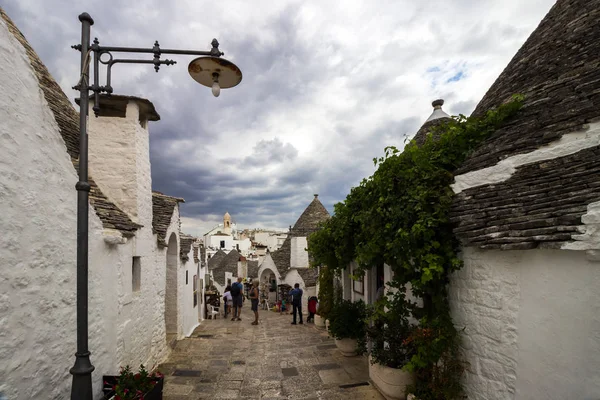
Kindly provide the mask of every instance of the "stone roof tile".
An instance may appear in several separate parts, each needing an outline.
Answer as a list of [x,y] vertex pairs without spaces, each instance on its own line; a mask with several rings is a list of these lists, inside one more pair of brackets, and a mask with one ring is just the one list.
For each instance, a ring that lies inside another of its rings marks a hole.
[[195,239],[193,236],[180,233],[180,257],[183,262],[185,262],[189,261],[189,254],[190,250]]
[[[586,123],[600,117],[600,35],[597,23],[600,18],[600,7],[597,1],[571,0],[559,0],[518,52],[478,105],[474,113],[476,115],[509,99],[513,93],[526,94],[525,106],[516,117],[496,132],[478,148],[457,172],[459,174],[492,166],[503,158],[536,150],[570,132],[583,130]],[[600,200],[600,147],[592,147],[567,156],[526,164],[517,168],[510,178],[500,183],[483,185],[468,189],[455,196],[451,216],[456,234],[463,244],[488,249],[506,249],[559,248],[566,242],[573,241],[581,228],[581,218],[586,212],[589,204]]]
[[598,90],[600,79],[600,30],[597,23],[600,18],[600,8],[597,1],[579,0],[558,0],[513,58],[476,107],[472,115],[481,115],[491,108],[509,100],[516,93],[525,95],[524,107],[518,115],[479,146],[459,170],[459,174],[491,166],[507,157],[532,151],[560,138],[563,134],[580,130],[588,120],[600,117],[600,94]]
[[273,261],[277,269],[281,276],[285,276],[285,275],[290,268],[291,262],[291,236],[288,236],[284,241],[280,249],[270,253]]
[[208,267],[209,271],[211,271],[218,267],[220,263],[225,257],[228,254],[223,251],[223,250],[219,249],[212,257],[208,259]]
[[225,273],[228,272],[232,273],[233,276],[236,276],[238,271],[238,262],[241,256],[239,252],[236,249],[232,250],[221,259],[217,266],[212,269],[213,273],[213,277],[215,281],[219,283],[223,287],[225,284]]
[[303,280],[304,282],[305,287],[311,287],[316,286],[316,284],[318,277],[318,273],[316,269],[314,268],[292,268],[292,270],[296,270],[299,274]]
[[181,198],[173,197],[165,195],[159,192],[153,192],[152,195],[153,207],[152,211],[153,215],[153,233],[157,235],[157,242],[160,247],[167,247],[166,238],[167,231],[171,223],[172,216],[176,206],[181,202],[185,201]]
[[194,244],[193,247],[193,258],[195,263],[199,263],[200,260],[199,255],[199,248],[198,244]]
[[248,266],[247,269],[249,278],[258,278],[259,264],[259,262],[254,260],[250,260],[246,262]]

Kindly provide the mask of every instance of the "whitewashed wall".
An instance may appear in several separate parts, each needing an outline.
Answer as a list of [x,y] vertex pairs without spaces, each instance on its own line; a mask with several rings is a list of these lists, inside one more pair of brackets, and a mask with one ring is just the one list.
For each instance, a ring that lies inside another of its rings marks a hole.
[[307,237],[292,237],[291,240],[290,264],[291,268],[307,268],[309,263],[308,258],[308,253],[306,250],[307,246]]
[[[147,199],[138,199],[139,195],[151,197],[151,189],[148,130],[140,126],[139,117],[139,107],[136,101],[130,100],[126,108],[126,118],[108,117],[89,118],[88,128],[89,142],[89,169],[94,172],[94,178],[96,182],[102,189],[105,195],[138,223],[139,210],[148,206],[143,201]],[[92,105],[90,104],[90,115],[93,116]]]
[[[180,303],[183,317],[182,320],[182,331],[184,336],[190,336],[193,331],[199,324],[199,314],[198,307],[200,307],[200,297],[198,300],[198,304],[194,307],[194,276],[198,274],[198,264],[194,262],[192,248],[188,254],[189,260],[183,264],[182,269],[182,281]],[[187,274],[187,284],[186,281],[186,272]]]
[[258,274],[259,278],[263,277],[263,272],[268,271],[267,273],[274,273],[276,278],[277,284],[281,284],[281,277],[270,254],[267,254],[263,262],[260,264]]
[[[75,347],[75,289],[76,193],[74,189],[77,178],[52,114],[48,108],[23,48],[8,31],[5,22],[0,18],[0,152],[0,250],[1,279],[0,284],[0,367],[0,390],[8,399],[29,399],[36,398],[59,399],[69,390],[69,368],[73,366]],[[97,307],[90,311],[90,321],[98,315]]]
[[[1,281],[0,286],[0,360],[0,390],[10,399],[65,399],[70,393],[71,376],[68,371],[73,366],[76,347],[75,293],[76,281],[76,174],[54,118],[39,87],[23,48],[8,31],[4,22],[0,20],[0,183],[0,227],[3,233],[0,238]],[[164,330],[165,251],[156,249],[156,239],[152,232],[149,160],[148,169],[137,175],[135,183],[139,191],[137,219],[144,225],[133,239],[113,240],[118,233],[103,230],[101,222],[91,208],[89,218],[89,345],[92,363],[97,367],[93,374],[94,393],[98,399],[101,393],[101,375],[115,373],[120,365],[145,363],[150,369],[163,360],[167,353]],[[142,269],[140,291],[133,293],[131,272],[133,256],[140,256]],[[137,149],[143,153],[143,146]]]
[[467,247],[462,254],[466,266],[452,277],[450,288],[451,305],[455,324],[459,327],[466,327],[464,338],[464,350],[470,365],[465,381],[470,398],[505,399],[597,399],[600,389],[600,264],[588,261],[584,252],[557,250],[503,251],[483,251]]
[[244,238],[246,239],[238,240],[234,240],[233,243],[232,247],[235,248],[237,247],[235,246],[239,246],[239,251],[242,255],[247,256],[251,247],[252,243],[250,239],[248,238]]
[[[166,239],[168,244],[172,234],[176,239],[176,251],[172,259],[175,264],[176,273],[173,277],[175,284],[168,277],[167,267],[168,259],[168,248],[164,248],[164,258],[157,260],[157,265],[162,266],[165,276],[165,282],[162,288],[162,296],[159,298],[162,305],[162,313],[164,318],[174,320],[177,327],[176,332],[177,339],[181,339],[184,337],[183,328],[183,294],[185,282],[185,273],[183,269],[179,254],[180,244],[180,239],[179,235],[180,231],[179,204],[174,208],[169,227],[166,232]],[[165,303],[167,297],[176,304],[175,310],[165,310],[166,303]],[[172,313],[176,314],[174,317]]]
[[233,236],[206,236],[206,242],[208,247],[211,247],[215,249],[221,249],[220,244],[221,241],[225,241],[225,246],[222,250],[228,251],[227,252],[235,248]]

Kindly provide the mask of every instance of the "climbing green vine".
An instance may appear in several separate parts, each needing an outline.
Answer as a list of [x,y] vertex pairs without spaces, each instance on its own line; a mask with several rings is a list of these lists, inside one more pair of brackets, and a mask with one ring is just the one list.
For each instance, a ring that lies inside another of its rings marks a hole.
[[[415,142],[408,143],[402,152],[392,146],[385,148],[385,156],[373,160],[378,170],[352,189],[344,201],[334,205],[334,215],[309,237],[308,249],[314,265],[326,265],[334,271],[341,271],[353,260],[357,262],[360,272],[385,263],[393,269],[395,285],[411,285],[413,294],[422,299],[422,306],[411,308],[411,314],[427,329],[448,329],[442,336],[453,339],[455,331],[450,318],[446,290],[449,274],[461,268],[462,262],[458,256],[459,244],[453,233],[450,216],[453,194],[451,187],[454,172],[477,146],[521,108],[524,97],[516,94],[510,101],[477,117],[456,116],[434,127],[423,145],[417,146]],[[408,365],[408,369],[422,372],[432,368],[443,350],[439,346],[434,355],[427,353],[428,349],[422,346]],[[427,393],[421,393],[421,398],[427,398]]]

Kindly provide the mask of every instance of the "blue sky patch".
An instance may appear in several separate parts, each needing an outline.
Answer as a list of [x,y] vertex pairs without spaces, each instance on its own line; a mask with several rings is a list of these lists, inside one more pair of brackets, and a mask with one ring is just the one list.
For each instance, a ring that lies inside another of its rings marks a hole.
[[455,82],[459,81],[460,80],[464,77],[464,75],[463,71],[460,71],[452,77],[447,80],[446,83]]

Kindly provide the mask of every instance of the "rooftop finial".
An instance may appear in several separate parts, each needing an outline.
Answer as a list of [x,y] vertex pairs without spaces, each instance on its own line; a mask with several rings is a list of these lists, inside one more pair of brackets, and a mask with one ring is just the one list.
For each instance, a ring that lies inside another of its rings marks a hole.
[[436,119],[445,118],[449,118],[449,115],[442,110],[442,105],[444,104],[444,100],[442,99],[437,99],[432,102],[432,105],[434,109],[432,114],[430,116],[425,122],[428,122]]
[[433,105],[434,109],[440,109],[443,104],[444,104],[444,100],[442,99],[437,99],[432,102],[432,107]]
[[314,198],[317,199],[318,198],[318,194],[314,194]]

